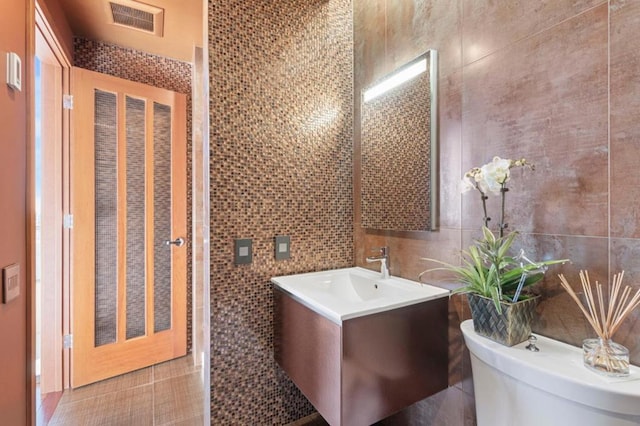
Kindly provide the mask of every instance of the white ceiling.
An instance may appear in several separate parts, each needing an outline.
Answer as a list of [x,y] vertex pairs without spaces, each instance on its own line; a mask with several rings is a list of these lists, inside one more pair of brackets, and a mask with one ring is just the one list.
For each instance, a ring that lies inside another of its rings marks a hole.
[[142,2],[132,1],[164,9],[164,35],[160,37],[139,31],[115,25],[111,23],[108,0],[59,0],[69,22],[74,35],[126,47],[153,54],[185,61],[192,62],[194,46],[203,46],[203,15],[206,5],[206,0],[146,0]]

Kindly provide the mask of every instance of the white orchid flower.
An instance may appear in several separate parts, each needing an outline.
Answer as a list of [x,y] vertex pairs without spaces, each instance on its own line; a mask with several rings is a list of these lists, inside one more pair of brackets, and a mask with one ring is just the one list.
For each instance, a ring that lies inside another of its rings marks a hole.
[[481,169],[477,167],[475,167],[466,172],[462,180],[461,189],[461,194],[473,189],[478,189],[478,185],[483,179]]
[[476,189],[476,185],[470,176],[465,175],[462,180],[461,183],[461,193],[465,193],[471,190],[472,190]]
[[491,162],[484,165],[481,168],[483,179],[479,184],[485,193],[488,191],[499,195],[502,185],[508,181],[510,177],[510,169],[512,164],[511,160],[502,158],[495,156]]

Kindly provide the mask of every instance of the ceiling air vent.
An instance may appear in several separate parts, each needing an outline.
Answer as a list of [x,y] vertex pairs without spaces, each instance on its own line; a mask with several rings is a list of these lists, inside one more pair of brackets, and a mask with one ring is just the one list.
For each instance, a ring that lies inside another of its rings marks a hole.
[[109,14],[112,24],[160,36],[163,35],[164,10],[160,8],[148,5],[131,0],[118,0],[108,2],[109,10]]

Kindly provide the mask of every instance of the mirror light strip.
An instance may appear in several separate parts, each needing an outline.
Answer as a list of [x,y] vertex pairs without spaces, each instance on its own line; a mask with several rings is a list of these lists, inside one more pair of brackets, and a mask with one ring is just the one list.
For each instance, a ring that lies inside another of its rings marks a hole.
[[364,101],[367,102],[400,85],[425,72],[427,63],[426,58],[424,58],[419,61],[411,65],[368,89],[364,93]]
[[429,52],[429,62],[430,66],[429,70],[431,102],[430,115],[431,113],[430,122],[430,189],[430,222],[432,231],[437,231],[439,222],[439,201],[438,194],[439,182],[438,178],[439,174],[438,162],[439,154],[439,141],[438,98],[438,81],[439,77],[438,70],[438,51],[432,48]]

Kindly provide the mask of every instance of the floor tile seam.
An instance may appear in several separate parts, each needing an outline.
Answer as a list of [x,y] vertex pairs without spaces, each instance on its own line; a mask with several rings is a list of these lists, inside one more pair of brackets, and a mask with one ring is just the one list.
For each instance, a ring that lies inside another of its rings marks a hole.
[[168,377],[164,377],[157,380],[154,380],[154,384],[157,383],[165,382],[165,381],[174,379],[190,375],[196,373],[200,374],[201,373],[200,369],[195,369],[192,371],[190,371]]
[[200,419],[200,415],[189,415],[185,416],[181,416],[175,419],[165,422],[159,421],[161,422],[156,422],[155,415],[154,418],[154,426],[169,426],[174,425],[180,422],[183,422],[189,420],[196,419]]
[[[153,412],[154,414],[154,426],[168,426],[176,423],[185,421],[187,420],[199,418],[200,412],[199,410],[187,410],[187,405],[193,401],[185,399],[180,406],[180,408],[186,411],[168,421],[157,420],[157,406],[154,398]],[[165,382],[173,379],[166,379],[155,383],[160,383]],[[156,388],[154,384],[154,392],[153,394],[155,399]],[[177,376],[177,378],[183,377],[189,374],[186,374],[182,376]],[[171,386],[173,392],[174,387],[175,386]],[[175,410],[172,414],[176,415]],[[176,377],[172,378],[175,379]]]
[[152,416],[152,426],[156,426],[156,418],[155,387],[156,365],[153,365],[152,369],[151,370],[151,381],[152,403],[151,410]]
[[153,390],[153,382],[149,382],[147,383],[140,384],[133,386],[124,388],[95,395],[84,397],[74,400],[66,402],[63,402],[64,394],[59,403],[58,406],[67,405],[98,398],[102,398],[116,393],[132,390],[146,386],[151,386]]

